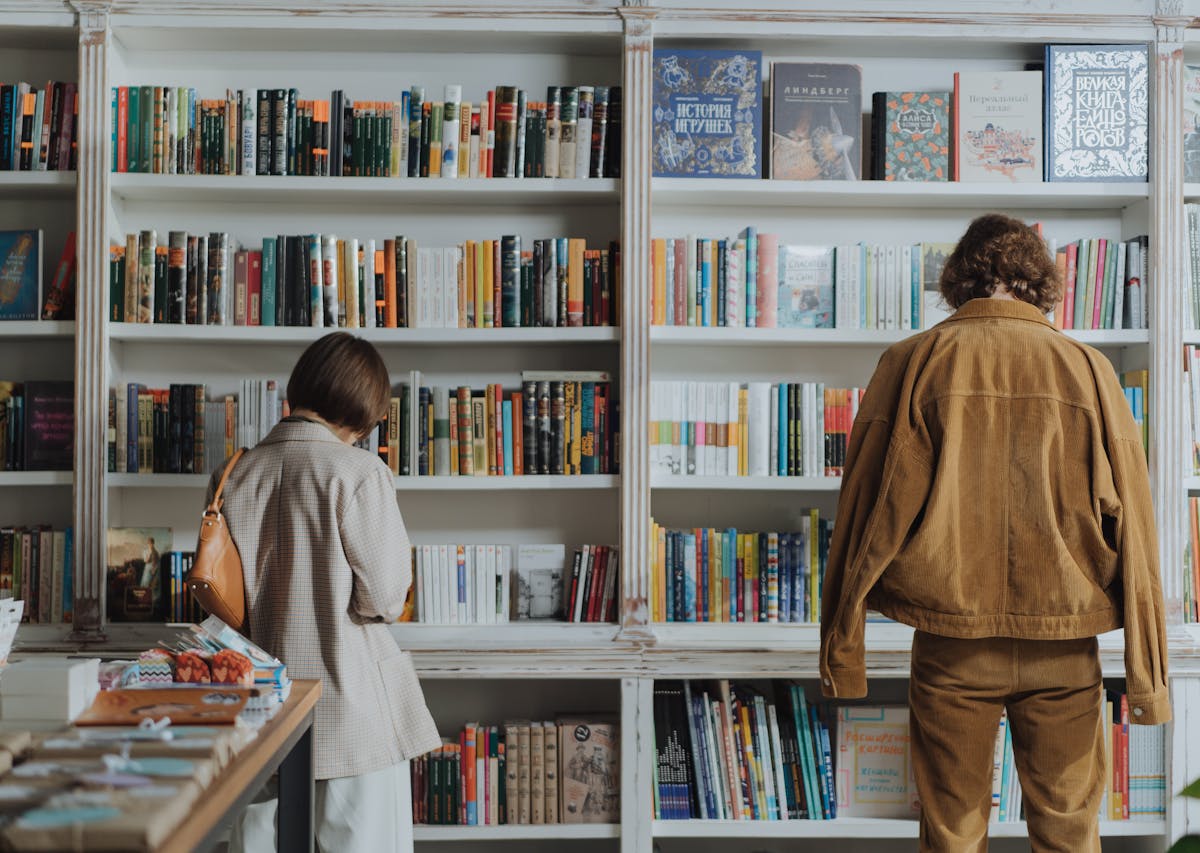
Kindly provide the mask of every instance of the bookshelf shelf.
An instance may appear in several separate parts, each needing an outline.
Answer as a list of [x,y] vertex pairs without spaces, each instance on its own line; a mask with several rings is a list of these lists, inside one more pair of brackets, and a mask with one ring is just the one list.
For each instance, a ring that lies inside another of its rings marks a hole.
[[200,175],[167,175],[132,173],[112,173],[110,182],[114,199],[144,202],[176,202],[183,197],[193,203],[239,203],[335,204],[359,207],[386,206],[393,213],[414,213],[407,205],[426,206],[433,204],[507,207],[609,203],[616,205],[620,199],[618,183],[613,179],[473,179],[274,176]]
[[620,339],[620,330],[615,327],[547,328],[408,329],[382,328],[328,329],[321,327],[201,326],[193,325],[114,323],[110,327],[110,339],[117,341],[160,341],[252,345],[307,344],[332,331],[346,331],[381,346],[461,346],[560,345],[578,343],[617,343]]
[[1191,202],[1200,201],[1200,183],[1192,182],[1184,183],[1184,188],[1183,192],[1185,202]]
[[69,471],[1,471],[0,476],[0,488],[7,487],[34,487],[57,486],[70,486],[73,482],[73,473]]
[[[395,477],[396,490],[437,492],[458,491],[527,491],[600,490],[615,489],[619,484],[619,477],[612,475],[533,475],[506,477],[431,476]],[[205,474],[134,473],[108,473],[107,486],[122,488],[205,488],[210,478]]]
[[[908,330],[824,329],[654,326],[650,332],[651,343],[656,346],[738,346],[742,347],[763,346],[827,347],[886,347],[903,340],[916,332]],[[1072,338],[1095,347],[1119,347],[1147,345],[1150,339],[1148,329],[1121,329],[1117,330],[1072,330],[1065,332]],[[1196,340],[1200,342],[1200,333],[1196,333]]]
[[75,323],[71,321],[34,321],[14,321],[0,322],[0,342],[18,340],[36,340],[62,338],[66,340],[75,336]]
[[524,621],[489,625],[456,625],[407,623],[392,625],[391,632],[403,649],[433,651],[439,650],[480,651],[502,649],[511,651],[544,649],[551,646],[561,650],[584,650],[613,645],[618,629],[614,623],[573,623],[557,621]]
[[[832,821],[801,820],[779,821],[691,820],[685,821],[656,820],[653,824],[653,835],[658,838],[704,838],[727,837],[752,838],[917,838],[920,824],[914,820],[856,818],[839,818]],[[1162,821],[1101,821],[1100,831],[1103,836],[1145,837],[1162,835],[1166,824]],[[1028,835],[1025,822],[991,823],[988,835],[998,838],[1019,838]]]
[[1187,476],[1183,478],[1184,487],[1189,493],[1200,492],[1200,476]]
[[615,489],[619,484],[619,477],[614,475],[530,475],[526,476],[491,476],[485,477],[463,476],[424,476],[396,477],[397,489],[404,491],[541,491]]
[[76,171],[0,171],[0,198],[20,198],[24,199],[37,198],[55,198],[68,200],[73,197],[76,186]]
[[414,840],[418,842],[478,841],[559,840],[603,839],[620,837],[620,824],[552,824],[546,825],[451,826],[437,826],[415,825],[413,832]]
[[726,206],[791,207],[982,209],[996,207],[1022,209],[1071,210],[1121,209],[1149,198],[1149,186],[1143,183],[1107,183],[1085,184],[1048,183],[999,184],[950,182],[940,183],[894,183],[879,181],[838,182],[834,181],[709,180],[688,178],[654,178],[650,187],[654,206],[681,207],[709,204],[716,213]]
[[836,491],[840,489],[841,477],[835,477],[703,476],[677,475],[654,473],[651,480],[651,489],[665,491],[770,491],[819,492]]

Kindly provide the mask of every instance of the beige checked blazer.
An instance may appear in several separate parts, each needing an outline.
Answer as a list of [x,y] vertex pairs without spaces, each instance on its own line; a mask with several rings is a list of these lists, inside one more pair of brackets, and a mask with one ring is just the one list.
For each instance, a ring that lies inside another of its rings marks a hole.
[[[247,596],[249,637],[285,663],[291,677],[323,681],[314,723],[314,766],[316,779],[359,775],[382,769],[434,749],[441,743],[408,654],[400,650],[386,625],[400,615],[412,579],[411,548],[397,504],[393,477],[379,457],[343,443],[323,425],[301,421],[283,421],[237,463],[225,486],[223,511],[243,564]],[[210,499],[219,472],[209,482]]]

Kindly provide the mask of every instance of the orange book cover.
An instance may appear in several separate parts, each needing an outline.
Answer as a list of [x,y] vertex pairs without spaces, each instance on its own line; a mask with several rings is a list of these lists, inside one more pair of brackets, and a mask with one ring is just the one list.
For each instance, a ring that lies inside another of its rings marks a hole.
[[653,279],[652,302],[653,309],[652,320],[652,325],[665,325],[665,302],[666,298],[665,275],[665,262],[666,240],[662,238],[654,238],[652,242],[652,269]]
[[492,287],[492,327],[502,327],[502,280],[503,276],[502,271],[501,248],[502,242],[494,239],[491,243],[492,255],[492,275],[490,279]]
[[570,238],[568,242],[568,281],[567,304],[567,326],[578,327],[583,326],[583,288],[585,240],[578,238]]
[[384,293],[386,328],[397,328],[397,313],[396,286],[397,276],[395,254],[396,256],[396,239],[384,239]]
[[488,471],[489,476],[496,476],[502,474],[502,470],[497,470],[498,451],[496,438],[498,414],[496,410],[495,402],[496,398],[494,393],[492,384],[487,384],[485,391],[485,436]]
[[[493,302],[494,282],[493,248],[497,241],[489,240],[483,240],[482,245],[482,279],[479,284],[479,290],[477,295],[481,295],[482,299],[483,313],[482,323],[477,322],[477,326],[490,327],[494,326],[494,306]],[[479,308],[479,302],[477,302],[477,313]]]
[[523,469],[524,447],[523,424],[523,396],[521,392],[515,392],[511,393],[512,411],[513,441],[513,471],[515,476],[520,476],[525,473]]
[[78,726],[137,726],[145,719],[157,720],[168,716],[174,725],[233,725],[250,698],[260,692],[255,688],[215,688],[210,685],[202,688],[188,687],[170,687],[143,689],[115,689],[100,692],[89,709],[73,722]]

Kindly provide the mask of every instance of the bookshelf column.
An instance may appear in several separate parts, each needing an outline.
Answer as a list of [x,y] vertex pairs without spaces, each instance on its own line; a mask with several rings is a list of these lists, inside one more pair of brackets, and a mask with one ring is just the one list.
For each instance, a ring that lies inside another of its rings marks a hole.
[[75,370],[75,430],[73,499],[74,519],[74,639],[102,639],[106,520],[105,474],[107,446],[107,286],[109,179],[111,152],[108,118],[110,100],[108,82],[109,0],[73,0],[79,23],[79,101],[77,137],[77,288]]
[[624,26],[623,63],[623,121],[622,210],[621,379],[622,383],[621,518],[622,587],[621,635],[629,639],[649,639],[649,562],[650,476],[647,437],[649,419],[650,239],[650,166],[652,107],[652,24],[655,12],[643,7],[620,8]]

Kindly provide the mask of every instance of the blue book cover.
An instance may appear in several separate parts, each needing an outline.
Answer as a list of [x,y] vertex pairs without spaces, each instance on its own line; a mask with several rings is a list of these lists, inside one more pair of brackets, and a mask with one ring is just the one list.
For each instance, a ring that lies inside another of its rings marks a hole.
[[1146,181],[1148,177],[1148,47],[1144,44],[1130,45],[1047,45],[1045,49],[1045,157],[1047,181]]
[[761,178],[762,78],[762,53],[750,50],[655,49],[653,64],[652,158],[654,176],[691,177]]
[[41,230],[21,230],[17,231],[0,231],[0,320],[38,320],[41,304],[42,270],[42,253],[43,239]]
[[697,578],[695,573],[697,549],[697,536],[693,533],[684,533],[683,538],[683,554],[684,558],[683,595],[684,621],[691,622],[697,621],[696,602],[696,591]]
[[502,404],[503,422],[503,442],[504,464],[503,476],[513,476],[514,472],[513,463],[513,447],[512,443],[513,431],[512,400],[503,400]]

